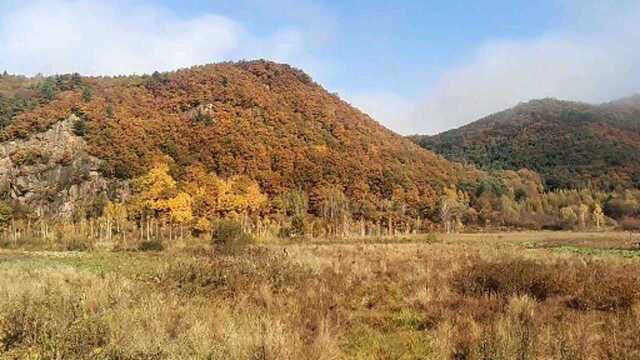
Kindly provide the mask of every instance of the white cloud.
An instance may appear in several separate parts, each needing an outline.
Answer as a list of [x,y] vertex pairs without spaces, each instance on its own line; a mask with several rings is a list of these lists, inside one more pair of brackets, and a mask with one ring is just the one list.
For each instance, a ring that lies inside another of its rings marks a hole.
[[305,64],[304,45],[301,32],[294,28],[276,29],[273,33],[260,36],[253,35],[239,22],[231,18],[217,14],[202,14],[187,19],[179,17],[168,9],[149,1],[139,2],[72,0],[41,0],[18,2],[4,10],[0,17],[0,68],[16,73],[34,74],[40,72],[47,74],[56,73],[80,72],[84,74],[116,74],[147,73],[157,70],[167,70],[230,59],[263,57],[285,62]]
[[344,99],[353,105],[369,115],[383,125],[400,133],[410,133],[411,130],[416,128],[420,124],[415,123],[418,117],[414,112],[415,110],[415,100],[409,99],[390,91],[382,89],[362,89],[360,90],[345,92],[340,92],[345,94]]
[[[629,3],[613,10],[612,5],[595,7],[585,3],[572,2],[575,19],[571,26],[572,30],[560,31],[532,39],[519,41],[491,41],[480,47],[468,63],[452,68],[444,74],[436,85],[426,90],[422,100],[415,105],[417,109],[411,122],[417,125],[408,131],[402,128],[396,129],[404,133],[420,132],[435,133],[463,125],[484,116],[534,98],[553,97],[570,100],[593,102],[601,102],[628,95],[640,91],[640,5]],[[584,10],[587,6],[591,11]]]

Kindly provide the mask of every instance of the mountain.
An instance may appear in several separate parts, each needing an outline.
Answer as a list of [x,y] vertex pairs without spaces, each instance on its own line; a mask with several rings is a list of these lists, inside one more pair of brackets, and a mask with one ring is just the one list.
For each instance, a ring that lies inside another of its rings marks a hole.
[[541,174],[548,189],[594,187],[604,190],[621,189],[640,186],[640,95],[600,105],[595,105],[551,99],[535,100],[489,116],[462,127],[433,136],[410,136],[414,142],[451,160],[464,163],[471,163],[483,169],[506,169],[515,170],[527,168]]
[[27,212],[37,209],[56,215],[91,211],[92,205],[85,202],[103,198],[115,199],[127,196],[129,180],[146,173],[159,158],[168,162],[173,176],[180,182],[190,166],[198,165],[222,178],[243,175],[257,182],[262,192],[271,197],[288,191],[301,190],[311,194],[322,186],[338,187],[349,199],[364,199],[375,207],[387,200],[400,197],[414,213],[434,208],[443,187],[480,175],[478,171],[449,161],[388,130],[367,116],[324,89],[303,72],[286,65],[265,61],[250,61],[199,66],[172,72],[141,76],[86,77],[76,74],[30,78],[5,74],[0,79],[0,196]]

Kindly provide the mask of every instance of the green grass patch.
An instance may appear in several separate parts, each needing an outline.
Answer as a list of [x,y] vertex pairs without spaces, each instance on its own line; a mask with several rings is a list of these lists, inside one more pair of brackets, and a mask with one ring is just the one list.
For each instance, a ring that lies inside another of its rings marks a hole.
[[363,326],[356,329],[346,337],[343,348],[348,359],[423,359],[429,359],[434,357],[434,351],[430,344],[429,338],[426,332],[422,331],[406,330],[399,329],[395,331],[388,332],[366,326]]
[[579,255],[592,256],[617,256],[627,258],[636,258],[640,257],[640,250],[609,249],[601,249],[580,247],[570,246],[562,246],[558,247],[550,248],[553,252],[562,253],[571,253]]
[[410,309],[402,309],[402,310],[393,312],[390,317],[389,321],[392,326],[397,329],[418,330],[423,330],[424,324],[424,316],[420,313]]
[[133,274],[141,272],[148,267],[159,262],[158,256],[144,254],[130,253],[95,253],[67,252],[63,253],[55,252],[38,252],[28,253],[16,252],[10,253],[0,254],[0,270],[6,270],[15,269],[27,271],[41,270],[74,269],[79,271],[92,273],[102,275],[107,273],[116,272],[124,274]]

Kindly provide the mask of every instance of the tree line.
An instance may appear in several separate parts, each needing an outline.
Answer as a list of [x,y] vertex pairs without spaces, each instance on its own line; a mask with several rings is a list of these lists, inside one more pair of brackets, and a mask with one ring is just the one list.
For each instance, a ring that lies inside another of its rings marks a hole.
[[280,238],[291,239],[378,236],[395,236],[436,231],[447,232],[530,229],[595,231],[614,228],[640,231],[640,190],[628,190],[621,193],[612,193],[589,189],[544,192],[538,175],[528,170],[498,172],[478,182],[464,183],[444,188],[434,209],[425,208],[417,212],[408,205],[400,191],[389,199],[376,203],[346,196],[339,185],[322,186],[311,191],[293,190],[269,197],[261,189],[257,182],[245,176],[223,178],[201,166],[190,166],[176,181],[169,162],[165,158],[157,160],[149,171],[130,182],[130,197],[120,202],[105,199],[95,210],[79,209],[72,219],[48,219],[40,214],[19,215],[5,202],[0,207],[0,223],[3,229],[3,241],[6,247],[32,237],[53,241],[71,235],[116,243],[126,247],[143,242],[170,241],[187,237],[210,237],[219,222],[231,220],[239,224],[244,232],[259,239]]

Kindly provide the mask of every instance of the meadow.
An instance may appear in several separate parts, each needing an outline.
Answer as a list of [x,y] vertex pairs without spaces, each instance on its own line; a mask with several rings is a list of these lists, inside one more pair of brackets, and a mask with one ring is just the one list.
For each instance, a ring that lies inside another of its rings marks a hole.
[[263,243],[223,253],[204,240],[194,239],[176,240],[161,249],[148,248],[144,251],[117,250],[98,243],[87,251],[60,251],[40,250],[35,246],[0,250],[0,359],[640,359],[640,258],[639,237],[620,232],[585,233],[571,232],[520,232],[488,234],[435,234],[385,238],[364,238],[338,241],[326,240]]

